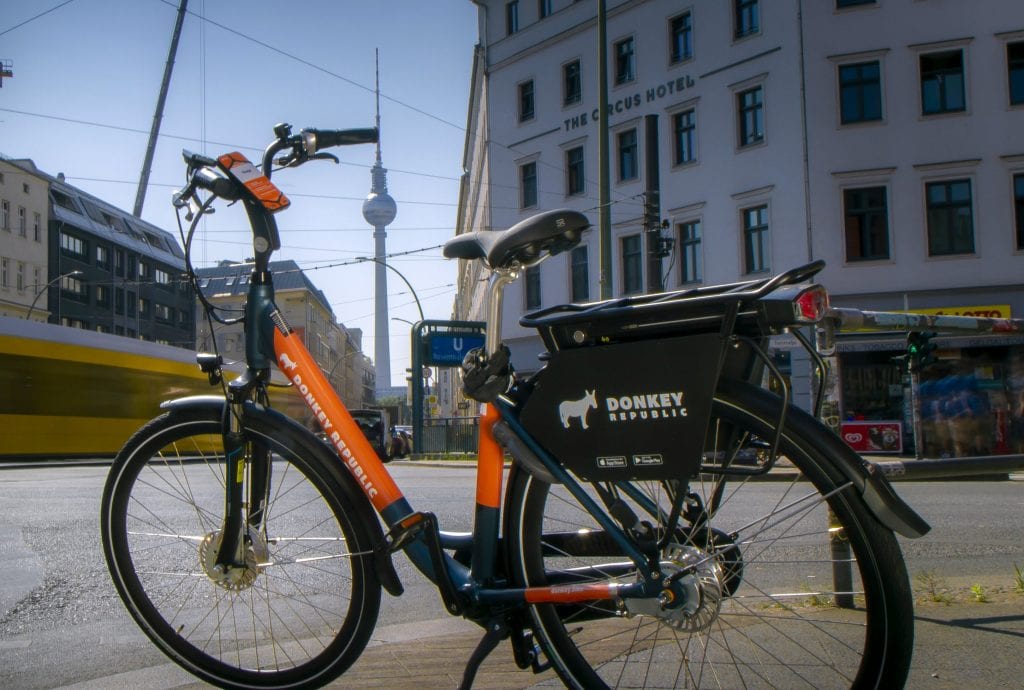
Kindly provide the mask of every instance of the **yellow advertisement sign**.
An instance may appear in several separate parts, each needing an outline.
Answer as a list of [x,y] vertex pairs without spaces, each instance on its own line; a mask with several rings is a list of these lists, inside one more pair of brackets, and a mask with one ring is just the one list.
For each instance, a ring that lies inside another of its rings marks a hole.
[[964,306],[960,307],[954,306],[937,308],[919,309],[912,309],[906,310],[910,313],[927,315],[960,316],[980,318],[1011,318],[1011,307],[1007,304],[1002,305],[992,305]]

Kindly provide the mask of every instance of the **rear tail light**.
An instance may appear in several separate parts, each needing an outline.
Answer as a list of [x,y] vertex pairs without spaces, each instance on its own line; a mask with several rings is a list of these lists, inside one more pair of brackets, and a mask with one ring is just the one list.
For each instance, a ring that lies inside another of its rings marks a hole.
[[811,285],[797,295],[793,302],[794,317],[797,323],[815,323],[823,319],[829,307],[829,300],[827,291],[822,285]]

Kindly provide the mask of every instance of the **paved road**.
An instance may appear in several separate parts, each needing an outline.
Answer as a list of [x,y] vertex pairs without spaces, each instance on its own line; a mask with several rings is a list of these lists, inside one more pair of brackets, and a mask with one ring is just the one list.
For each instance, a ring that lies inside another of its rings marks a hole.
[[[99,553],[96,514],[105,468],[0,469],[0,554],[4,563],[0,586],[0,688],[159,688],[203,687],[157,652],[130,621],[113,592]],[[935,527],[924,540],[902,542],[918,594],[916,650],[910,688],[1020,687],[1019,659],[1024,640],[1024,596],[1013,592],[1013,564],[1024,565],[1024,482],[901,483],[898,489]],[[370,648],[336,687],[453,688],[479,635],[472,624],[444,617],[436,592],[400,560],[400,572],[408,592],[401,600],[384,598],[381,622]],[[467,527],[464,506],[473,494],[471,468],[395,467],[401,484],[410,488],[412,503],[429,502],[453,530]],[[507,645],[501,645],[483,667],[475,688],[520,688],[546,681],[557,686],[549,674],[538,678],[513,666]],[[991,603],[972,602],[971,585],[981,585]],[[930,587],[951,604],[928,600]]]

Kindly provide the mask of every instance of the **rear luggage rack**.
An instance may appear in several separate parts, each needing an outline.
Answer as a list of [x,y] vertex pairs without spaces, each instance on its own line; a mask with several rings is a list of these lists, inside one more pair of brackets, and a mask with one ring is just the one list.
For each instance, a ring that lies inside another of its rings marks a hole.
[[548,351],[586,346],[601,345],[661,336],[720,331],[726,316],[735,313],[735,334],[763,335],[777,332],[799,321],[792,314],[792,292],[788,291],[777,300],[769,298],[770,294],[782,288],[806,281],[820,271],[826,264],[819,260],[766,279],[621,298],[591,303],[573,303],[554,306],[526,314],[520,320],[521,326],[537,328]]

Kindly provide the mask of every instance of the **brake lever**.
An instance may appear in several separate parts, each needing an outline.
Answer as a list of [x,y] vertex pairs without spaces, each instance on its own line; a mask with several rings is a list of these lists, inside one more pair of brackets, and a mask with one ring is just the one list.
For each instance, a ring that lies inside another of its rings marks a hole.
[[332,160],[336,164],[340,164],[339,158],[333,154],[324,152],[319,152],[310,157],[310,159],[315,160]]

